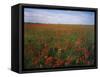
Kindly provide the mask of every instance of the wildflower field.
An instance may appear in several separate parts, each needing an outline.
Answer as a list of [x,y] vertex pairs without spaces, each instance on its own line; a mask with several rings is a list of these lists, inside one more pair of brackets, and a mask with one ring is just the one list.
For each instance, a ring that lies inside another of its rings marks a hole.
[[94,64],[94,49],[95,45],[94,38],[94,25],[82,25],[60,24],[31,24],[25,23],[24,26],[24,68],[27,69],[44,68],[51,68],[62,67],[79,66],[86,66]]

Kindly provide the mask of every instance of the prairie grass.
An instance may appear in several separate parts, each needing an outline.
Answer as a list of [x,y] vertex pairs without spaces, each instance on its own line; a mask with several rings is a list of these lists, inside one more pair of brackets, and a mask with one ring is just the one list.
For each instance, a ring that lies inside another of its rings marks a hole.
[[94,26],[92,25],[78,25],[60,24],[62,25],[56,24],[29,24],[25,23],[24,26],[24,68],[28,69],[41,68],[52,68],[61,67],[78,66],[85,66],[92,65],[94,62],[94,42]]

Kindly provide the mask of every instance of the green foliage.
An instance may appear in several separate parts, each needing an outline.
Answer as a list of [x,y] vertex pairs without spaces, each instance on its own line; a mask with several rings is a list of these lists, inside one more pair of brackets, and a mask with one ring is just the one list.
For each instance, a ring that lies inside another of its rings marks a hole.
[[50,48],[48,55],[54,57],[57,55],[57,49],[55,48]]
[[[93,64],[94,58],[94,47],[93,49],[94,43],[94,27],[92,26],[88,26],[76,25],[72,26],[74,25],[66,25],[68,26],[63,25],[43,24],[46,26],[35,26],[34,23],[32,27],[31,25],[29,26],[25,26],[24,39],[24,51],[25,49],[24,54],[25,52],[24,59],[24,67],[28,69],[28,68],[35,68],[35,67],[39,68],[40,66],[38,65],[42,65],[43,68],[44,66],[46,67],[48,66],[45,66],[45,61],[46,59],[45,55],[51,56],[51,57],[61,59],[59,60],[66,61],[68,58],[69,57],[71,57],[72,61],[71,62],[69,58],[69,61],[70,65],[74,66],[75,65],[85,65],[84,61],[82,60],[78,62],[80,63],[77,63],[77,62],[80,57],[85,55],[84,50],[80,50],[82,49],[81,48],[85,49],[84,48],[92,54],[86,59],[85,58],[86,63],[88,61],[92,64]],[[33,67],[32,60],[33,59],[35,54],[37,54],[41,56],[37,57],[38,60],[39,58],[39,63],[35,66]],[[44,57],[40,55],[40,53],[43,48],[44,48],[44,55],[45,53]],[[34,50],[32,52],[32,48],[30,49],[28,49],[28,46],[31,44],[33,48],[34,46]],[[46,42],[47,46],[43,47],[43,43],[44,45]],[[32,53],[28,54],[31,50]],[[59,54],[59,50],[61,51]],[[58,59],[59,63],[60,65],[60,62]],[[78,42],[78,44],[75,43]],[[49,51],[48,52],[48,53],[45,52]],[[38,25],[40,25],[39,23]],[[79,47],[80,49],[78,49]]]

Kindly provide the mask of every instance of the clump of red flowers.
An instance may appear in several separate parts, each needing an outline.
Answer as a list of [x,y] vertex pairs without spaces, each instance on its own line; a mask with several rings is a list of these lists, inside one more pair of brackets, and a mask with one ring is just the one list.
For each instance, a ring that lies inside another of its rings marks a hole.
[[36,58],[38,57],[35,57],[32,62],[33,62],[33,65],[37,65],[39,63],[39,59]]
[[65,61],[65,65],[70,65],[72,62],[72,57],[70,56],[68,56]]
[[53,66],[54,68],[57,67],[62,67],[64,65],[64,61],[60,59],[56,59],[56,60]]
[[45,65],[51,65],[53,62],[53,57],[49,56],[51,57],[47,57],[45,61]]

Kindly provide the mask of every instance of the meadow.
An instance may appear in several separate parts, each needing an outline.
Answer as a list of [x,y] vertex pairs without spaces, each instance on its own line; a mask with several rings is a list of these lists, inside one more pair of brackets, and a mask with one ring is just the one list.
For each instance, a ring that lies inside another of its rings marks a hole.
[[62,67],[79,66],[86,66],[93,65],[94,63],[94,42],[94,25],[82,25],[74,24],[76,25],[68,24],[33,24],[25,23],[24,26],[24,68],[27,69],[44,68],[51,68]]

